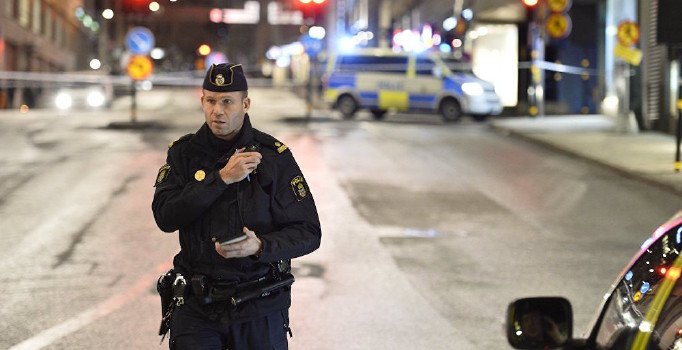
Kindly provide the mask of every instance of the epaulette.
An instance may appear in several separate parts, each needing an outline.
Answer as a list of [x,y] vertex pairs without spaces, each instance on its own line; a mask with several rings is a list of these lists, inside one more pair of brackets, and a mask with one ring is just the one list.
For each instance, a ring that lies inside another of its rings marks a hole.
[[183,142],[188,140],[194,135],[193,133],[189,133],[170,143],[168,146],[169,149],[175,145],[180,142]]
[[288,148],[286,145],[267,133],[264,133],[258,130],[254,130],[254,138],[263,146],[270,149],[274,150],[276,153],[281,154],[288,150]]

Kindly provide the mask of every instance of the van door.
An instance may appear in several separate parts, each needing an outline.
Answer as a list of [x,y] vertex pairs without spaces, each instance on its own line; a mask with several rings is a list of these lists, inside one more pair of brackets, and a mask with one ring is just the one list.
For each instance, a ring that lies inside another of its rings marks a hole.
[[366,108],[373,108],[385,110],[390,109],[404,110],[409,109],[407,87],[407,70],[408,56],[364,56],[368,69],[358,72],[356,87],[359,92],[360,104]]
[[438,100],[442,92],[442,77],[434,75],[434,69],[437,65],[433,60],[427,57],[415,57],[414,77],[407,86],[408,90],[410,107],[414,109],[433,110],[437,107]]

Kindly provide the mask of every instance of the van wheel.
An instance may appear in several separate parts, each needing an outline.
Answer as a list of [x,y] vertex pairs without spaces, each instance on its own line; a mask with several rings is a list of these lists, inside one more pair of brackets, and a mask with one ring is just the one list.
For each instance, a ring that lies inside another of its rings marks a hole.
[[348,95],[342,95],[337,102],[337,108],[345,119],[351,119],[354,115],[358,108],[358,104],[352,96]]
[[375,120],[380,120],[384,119],[385,115],[387,111],[382,109],[372,109],[371,112]]
[[462,115],[462,111],[460,105],[455,99],[451,98],[447,98],[441,102],[439,109],[441,115],[446,122],[456,122],[460,120]]

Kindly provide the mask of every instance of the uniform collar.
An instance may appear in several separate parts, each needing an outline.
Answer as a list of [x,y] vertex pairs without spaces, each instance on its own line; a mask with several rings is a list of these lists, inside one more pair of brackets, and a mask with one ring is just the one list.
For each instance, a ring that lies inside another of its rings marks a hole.
[[204,123],[194,136],[191,138],[190,142],[201,151],[213,157],[219,158],[227,154],[231,155],[234,151],[236,149],[248,146],[254,143],[254,130],[250,122],[249,114],[245,114],[243,126],[235,139],[231,141],[226,141],[219,138],[214,135],[206,123]]

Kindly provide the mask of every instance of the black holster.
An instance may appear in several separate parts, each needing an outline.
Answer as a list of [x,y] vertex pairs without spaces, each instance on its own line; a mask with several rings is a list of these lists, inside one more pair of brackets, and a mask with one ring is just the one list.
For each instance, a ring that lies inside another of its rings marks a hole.
[[171,269],[160,277],[157,283],[157,292],[159,293],[161,300],[161,305],[162,317],[158,335],[162,336],[161,342],[169,330],[170,330],[172,317],[176,307],[184,304],[185,289],[186,283],[185,279],[180,273],[176,273],[173,269]]
[[161,322],[158,335],[164,336],[170,328],[170,321],[173,309],[173,282],[175,278],[175,273],[173,269],[170,269],[169,271],[159,277],[157,284],[157,291],[161,300]]

